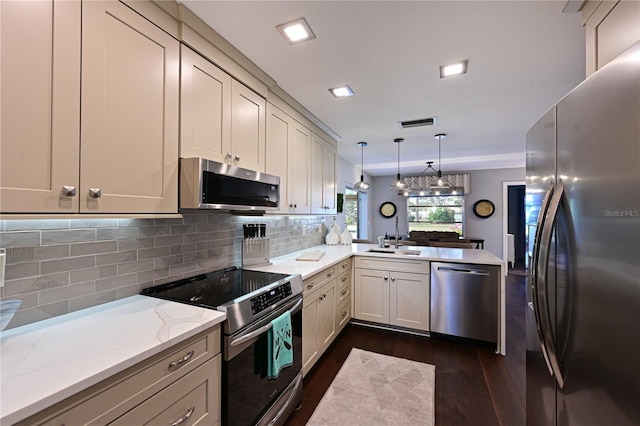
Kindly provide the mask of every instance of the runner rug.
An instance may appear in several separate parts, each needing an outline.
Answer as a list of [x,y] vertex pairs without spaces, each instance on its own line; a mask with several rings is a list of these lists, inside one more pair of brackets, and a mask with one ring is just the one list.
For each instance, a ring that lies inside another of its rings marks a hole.
[[435,366],[428,364],[375,353],[353,348],[308,422],[307,426],[347,425],[351,426],[364,425],[434,425]]

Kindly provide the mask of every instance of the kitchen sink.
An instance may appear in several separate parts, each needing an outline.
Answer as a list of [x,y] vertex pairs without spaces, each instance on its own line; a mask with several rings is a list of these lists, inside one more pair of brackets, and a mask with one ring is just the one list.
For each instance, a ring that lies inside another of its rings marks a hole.
[[397,255],[411,255],[418,256],[421,254],[421,250],[405,249],[399,249],[373,248],[366,251],[372,253],[386,254]]

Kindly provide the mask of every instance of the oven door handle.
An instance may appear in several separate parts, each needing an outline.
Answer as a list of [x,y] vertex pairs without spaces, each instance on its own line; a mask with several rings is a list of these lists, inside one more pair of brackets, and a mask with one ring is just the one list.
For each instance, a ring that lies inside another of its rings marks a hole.
[[[257,336],[262,334],[272,328],[272,323],[270,322],[264,326],[254,331],[235,339],[230,342],[230,346],[236,346],[240,345],[245,342],[250,340]],[[292,314],[297,311],[301,304],[302,304],[303,300],[301,297],[300,300],[288,311]]]

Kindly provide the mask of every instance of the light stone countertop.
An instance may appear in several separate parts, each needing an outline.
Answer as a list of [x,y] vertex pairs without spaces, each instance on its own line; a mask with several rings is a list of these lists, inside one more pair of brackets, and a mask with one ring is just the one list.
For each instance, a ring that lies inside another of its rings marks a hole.
[[1,376],[0,407],[0,424],[9,425],[28,417],[131,366],[213,326],[222,322],[227,317],[222,312],[140,295],[123,299],[1,332],[0,337],[0,364]]

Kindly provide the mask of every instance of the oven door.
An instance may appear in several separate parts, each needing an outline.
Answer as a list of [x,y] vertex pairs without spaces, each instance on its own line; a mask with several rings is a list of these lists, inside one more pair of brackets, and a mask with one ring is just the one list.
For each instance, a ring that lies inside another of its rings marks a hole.
[[[298,297],[259,321],[235,334],[224,337],[224,353],[222,390],[223,414],[223,425],[252,425],[259,421],[293,381],[297,379],[302,367],[302,297]],[[282,369],[276,379],[267,379],[265,366],[267,353],[267,334],[271,321],[283,314],[288,309],[291,315],[293,356],[293,364]],[[293,407],[284,407],[277,411],[281,413]],[[297,401],[290,401],[286,398],[290,404],[297,404]]]

